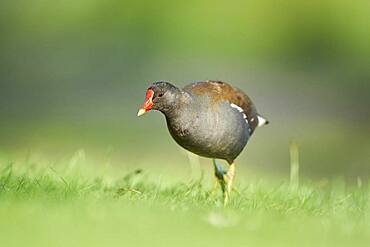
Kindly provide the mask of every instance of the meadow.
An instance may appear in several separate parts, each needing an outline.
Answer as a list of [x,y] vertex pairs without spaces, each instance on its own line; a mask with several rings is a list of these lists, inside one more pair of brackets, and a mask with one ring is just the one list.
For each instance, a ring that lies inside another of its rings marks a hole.
[[[37,246],[90,246],[253,246],[369,246],[370,240],[370,165],[370,69],[370,8],[369,1],[259,1],[255,0],[217,1],[151,1],[111,0],[67,1],[23,0],[17,1],[0,1],[0,138],[0,247]],[[223,207],[221,192],[212,193],[212,166],[209,160],[188,156],[169,135],[163,115],[152,112],[138,119],[136,115],[139,105],[143,103],[146,89],[154,81],[165,80],[182,87],[190,83],[208,79],[225,81],[245,91],[256,105],[259,112],[270,120],[270,125],[257,130],[237,160],[236,188],[227,207]],[[298,142],[300,158],[291,149],[289,154],[289,143]]]
[[233,192],[231,202],[226,208],[222,204],[221,193],[212,193],[210,184],[206,180],[203,175],[190,181],[178,182],[167,181],[164,177],[141,170],[114,169],[104,168],[104,172],[94,170],[80,162],[81,153],[77,153],[71,160],[62,165],[56,166],[51,163],[45,164],[23,161],[2,160],[0,166],[0,232],[1,246],[171,246],[355,246],[368,246],[370,239],[370,191],[367,183],[359,179],[356,184],[349,185],[342,179],[337,179],[314,182],[309,180],[301,181],[299,187],[293,171],[291,180],[277,181],[263,179],[237,184],[237,191]]

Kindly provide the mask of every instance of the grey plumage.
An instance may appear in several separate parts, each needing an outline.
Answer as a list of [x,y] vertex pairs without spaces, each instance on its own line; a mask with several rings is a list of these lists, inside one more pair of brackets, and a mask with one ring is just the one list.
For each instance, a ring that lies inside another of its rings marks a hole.
[[193,84],[187,86],[182,90],[167,82],[158,82],[153,84],[148,88],[154,91],[153,102],[153,109],[159,110],[165,115],[168,128],[171,135],[176,142],[184,148],[198,155],[211,158],[225,159],[230,165],[244,148],[258,123],[258,116],[254,106],[250,99],[241,91],[232,87],[228,83],[210,81]]

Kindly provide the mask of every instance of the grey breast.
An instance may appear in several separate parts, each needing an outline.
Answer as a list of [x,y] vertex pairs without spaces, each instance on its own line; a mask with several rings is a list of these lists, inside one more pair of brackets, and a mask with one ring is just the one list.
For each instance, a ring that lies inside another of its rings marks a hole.
[[211,103],[209,97],[202,97],[198,99],[194,99],[189,107],[185,107],[181,109],[176,117],[166,118],[169,131],[172,136],[179,145],[192,152],[202,156],[214,158],[224,159],[231,162],[239,155],[247,143],[250,136],[249,131],[249,126],[242,113],[230,106],[229,102],[223,101],[215,105]]

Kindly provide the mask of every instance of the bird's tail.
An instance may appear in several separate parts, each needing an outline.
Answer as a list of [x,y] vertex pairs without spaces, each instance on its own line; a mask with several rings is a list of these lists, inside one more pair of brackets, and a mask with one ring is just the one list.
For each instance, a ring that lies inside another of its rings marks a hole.
[[260,115],[257,115],[258,121],[258,127],[263,126],[269,124],[269,121],[265,118]]

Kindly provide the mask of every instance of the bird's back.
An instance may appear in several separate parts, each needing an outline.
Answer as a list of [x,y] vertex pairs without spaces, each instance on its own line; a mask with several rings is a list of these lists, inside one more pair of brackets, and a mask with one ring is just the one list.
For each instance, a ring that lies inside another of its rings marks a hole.
[[177,110],[178,116],[166,117],[169,130],[176,142],[186,149],[199,155],[207,157],[224,159],[231,162],[238,156],[243,149],[258,123],[257,115],[254,106],[247,96],[240,90],[233,87],[227,83],[211,81],[205,81],[188,85],[182,90],[189,94],[191,99],[186,106]]
[[241,90],[225,82],[219,81],[213,81],[210,80],[206,81],[202,81],[190,84],[184,87],[183,90],[191,94],[196,95],[209,95],[215,104],[219,102],[224,101],[230,103],[233,107],[237,108],[244,113],[250,128],[250,134],[252,134],[257,126],[259,125],[258,121],[259,121],[258,115],[255,107],[253,103],[249,97]]

